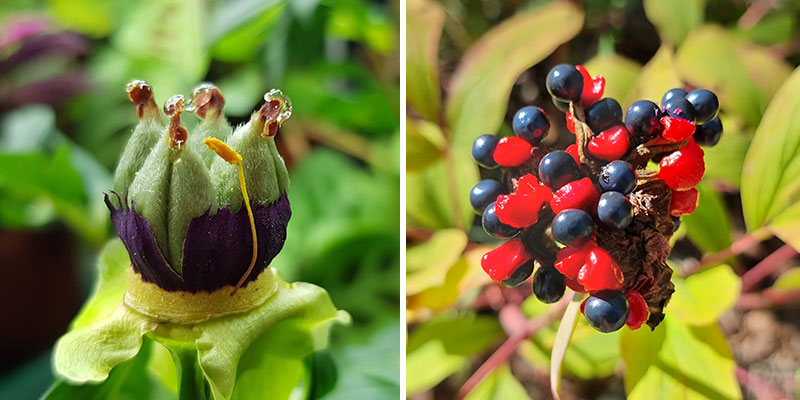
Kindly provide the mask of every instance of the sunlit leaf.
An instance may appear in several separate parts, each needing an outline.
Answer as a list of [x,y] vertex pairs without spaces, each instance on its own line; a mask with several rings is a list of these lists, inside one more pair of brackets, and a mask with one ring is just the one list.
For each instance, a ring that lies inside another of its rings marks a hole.
[[673,1],[645,0],[643,4],[645,12],[648,18],[658,29],[661,39],[675,45],[680,44],[689,33],[703,21],[705,2],[702,0],[679,0]]
[[406,368],[406,389],[409,396],[431,388],[449,376],[469,365],[469,359],[498,341],[504,332],[495,317],[470,315],[454,316],[446,315],[430,321],[419,326],[409,337],[407,347]]
[[603,75],[606,81],[604,93],[604,97],[608,97],[623,100],[627,98],[636,81],[641,70],[642,66],[633,61],[615,53],[602,53],[583,64],[592,75]]
[[682,216],[682,223],[687,224],[687,233],[690,239],[702,250],[709,253],[722,250],[730,246],[732,239],[731,217],[721,198],[708,183],[703,182],[696,187],[699,192],[699,205],[693,214]]
[[465,399],[468,400],[527,400],[531,398],[521,383],[514,377],[508,364],[503,364],[495,369],[491,374],[487,375],[484,379]]
[[407,175],[407,210],[409,226],[415,226],[433,229],[439,229],[453,227],[464,227],[471,223],[474,213],[469,203],[469,191],[479,178],[478,170],[468,151],[452,153],[452,159],[444,158],[419,171],[410,171]]
[[410,171],[420,170],[425,168],[442,157],[444,149],[447,144],[439,126],[433,123],[422,120],[418,121],[408,118],[406,125],[406,168]]
[[[619,348],[619,331],[610,333],[602,333],[592,328],[586,323],[584,318],[580,317],[565,354],[562,366],[564,375],[576,377],[589,380],[603,378],[613,375],[620,359]],[[556,336],[557,326],[554,324],[542,329],[520,346],[520,353],[529,363],[545,371],[549,367],[552,348]],[[532,297],[536,303],[544,304]]]
[[732,307],[739,295],[741,285],[737,276],[728,265],[720,265],[689,276],[685,279],[674,277],[675,291],[664,312],[685,324],[697,326],[709,324],[718,320],[725,311]]
[[779,276],[775,282],[772,287],[774,290],[781,291],[791,291],[800,289],[800,268],[793,268],[786,271]]
[[713,90],[718,95],[722,108],[741,117],[751,126],[757,125],[761,117],[775,92],[791,71],[788,64],[764,47],[743,41],[716,25],[707,25],[697,29],[690,34],[677,52],[677,66],[682,77],[691,84]]
[[779,12],[781,13],[772,13],[761,18],[756,25],[748,29],[741,30],[741,34],[745,37],[757,43],[768,45],[782,44],[792,39],[796,28],[796,16],[792,13]]
[[[789,212],[800,196],[800,125],[795,120],[800,113],[800,98],[796,95],[800,89],[800,72],[795,70],[773,99],[758,127],[745,159],[742,176],[741,186],[742,203],[745,221],[749,230],[754,230],[774,220],[782,233],[790,233],[795,226],[794,231],[800,231],[800,216],[798,212]],[[798,244],[796,240],[792,243]]]
[[[428,274],[429,278],[436,277],[435,279],[423,279],[421,283],[407,283],[407,294],[413,294],[425,287],[425,283],[440,283],[444,273],[460,256],[467,243],[467,236],[463,231],[454,229],[436,231],[428,241],[408,248],[407,253],[406,271],[412,281],[419,278],[420,274]],[[429,271],[439,271],[434,273]]]
[[738,399],[742,397],[741,391],[734,375],[735,364],[724,338],[716,323],[702,326],[690,327],[667,315],[666,319],[652,332],[648,329],[641,329],[634,331],[623,329],[620,342],[622,356],[625,362],[625,387],[629,399],[712,399]]
[[662,44],[658,51],[642,69],[632,91],[628,95],[627,100],[623,105],[623,110],[626,110],[629,105],[635,101],[644,99],[659,102],[665,92],[673,88],[684,86],[677,74],[675,62],[675,56],[673,48],[666,44]]
[[721,119],[723,123],[724,131],[722,138],[718,144],[712,147],[704,147],[706,171],[704,178],[705,181],[712,181],[719,180],[734,187],[738,188],[740,184],[742,172],[742,167],[750,142],[750,138],[748,134],[742,130],[741,123],[736,123],[734,119],[723,115]]
[[410,0],[406,6],[407,11],[406,66],[406,86],[408,102],[412,105],[430,121],[436,121],[441,107],[441,100],[438,73],[438,47],[445,16],[444,11],[439,3],[423,0]]

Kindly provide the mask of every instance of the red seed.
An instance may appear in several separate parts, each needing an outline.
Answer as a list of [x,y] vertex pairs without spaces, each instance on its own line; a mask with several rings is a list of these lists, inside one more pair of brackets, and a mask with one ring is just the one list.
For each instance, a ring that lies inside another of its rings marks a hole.
[[596,205],[599,198],[599,194],[590,178],[582,178],[582,179],[568,183],[556,191],[550,201],[550,205],[553,212],[557,214],[563,210],[572,208],[575,209],[585,209]]
[[680,149],[663,158],[660,163],[659,177],[663,179],[669,187],[675,190],[687,190],[695,187],[701,181],[705,171],[704,156],[704,152],[696,142],[690,138],[688,143]]
[[673,190],[670,205],[670,215],[678,217],[684,215],[692,214],[696,210],[699,200],[699,191],[695,188],[683,191],[677,191]]
[[617,125],[602,132],[598,135],[590,140],[587,149],[588,153],[594,157],[602,160],[611,161],[619,159],[628,152],[630,145],[630,141],[629,134],[623,125]]
[[554,265],[557,270],[563,274],[566,278],[575,280],[580,270],[585,264],[589,251],[597,246],[596,242],[590,240],[578,247],[568,246],[558,251],[556,261]]
[[577,281],[585,287],[589,292],[604,290],[619,290],[623,288],[624,278],[622,271],[607,251],[600,247],[595,247],[588,252],[586,264],[580,270],[577,276]]
[[662,137],[669,141],[677,143],[684,141],[693,134],[696,128],[695,124],[690,121],[680,118],[665,116],[659,120],[664,128],[662,132]]
[[521,165],[531,157],[532,145],[522,138],[516,137],[505,137],[500,139],[495,149],[493,156],[495,161],[500,165],[506,167],[515,167]]
[[632,330],[639,329],[647,320],[649,316],[649,312],[647,304],[643,297],[639,292],[634,291],[630,291],[625,293],[629,308],[628,318],[625,324]]
[[493,281],[500,282],[510,277],[520,266],[529,261],[531,257],[525,249],[521,241],[517,240],[510,240],[495,249],[484,254],[481,260],[481,265],[483,269]]
[[517,228],[525,228],[534,224],[538,221],[538,215],[543,205],[549,202],[552,196],[550,189],[540,183],[536,177],[531,174],[528,174],[520,178],[517,188],[514,193],[507,195],[502,195],[498,196],[495,206],[495,213],[502,223]]

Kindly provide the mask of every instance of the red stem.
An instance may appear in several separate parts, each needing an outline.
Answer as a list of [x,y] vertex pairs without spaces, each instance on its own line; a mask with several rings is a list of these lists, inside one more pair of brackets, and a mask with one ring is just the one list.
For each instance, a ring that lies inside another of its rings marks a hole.
[[798,254],[796,250],[788,244],[784,245],[769,255],[744,274],[741,279],[742,287],[742,292],[746,292],[751,290],[760,282],[772,273],[785,262],[796,256]]
[[723,262],[732,256],[741,254],[758,244],[763,240],[771,236],[769,232],[762,228],[746,234],[735,241],[727,248],[718,252],[705,257],[698,263],[693,266],[688,268],[684,271],[683,276],[688,276],[702,271],[709,267],[717,265]]
[[758,399],[791,400],[792,398],[782,391],[772,387],[772,386],[761,378],[749,372],[745,369],[737,365],[736,370],[736,375],[737,379],[742,385],[750,390]]
[[[468,396],[480,383],[487,376],[498,367],[504,363],[514,353],[521,342],[541,329],[549,325],[556,320],[563,312],[569,302],[570,296],[565,295],[561,301],[550,308],[547,314],[533,318],[520,320],[511,315],[504,319],[504,329],[506,324],[511,325],[506,329],[513,329],[508,338],[470,377],[460,389],[455,398],[457,400],[462,400]],[[521,322],[525,324],[522,327],[518,326]]]

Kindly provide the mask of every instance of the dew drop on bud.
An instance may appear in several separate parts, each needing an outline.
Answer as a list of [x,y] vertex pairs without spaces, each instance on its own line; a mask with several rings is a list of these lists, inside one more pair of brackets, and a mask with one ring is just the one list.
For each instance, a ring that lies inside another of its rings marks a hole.
[[292,113],[292,107],[291,100],[281,91],[277,89],[272,89],[264,95],[264,100],[269,104],[276,100],[280,102],[281,106],[280,111],[275,120],[280,125],[291,117]]

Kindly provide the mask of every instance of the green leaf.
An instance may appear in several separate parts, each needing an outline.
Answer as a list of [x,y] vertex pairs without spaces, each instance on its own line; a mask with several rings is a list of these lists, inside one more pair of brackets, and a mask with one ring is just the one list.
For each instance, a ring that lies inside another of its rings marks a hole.
[[702,0],[679,0],[673,1],[645,0],[643,6],[648,19],[657,27],[662,40],[670,43],[676,45],[680,44],[691,31],[697,26],[703,22],[705,2]]
[[426,288],[440,284],[444,281],[444,276],[451,265],[459,259],[467,244],[467,236],[463,231],[455,229],[448,229],[435,232],[428,241],[408,248],[407,253],[406,272],[407,276],[406,295],[413,295]]
[[114,48],[125,55],[128,62],[129,74],[145,80],[155,88],[154,93],[157,102],[161,104],[172,95],[178,93],[188,93],[206,74],[209,62],[203,43],[203,8],[201,0],[169,0],[157,2],[137,2],[125,18],[124,23],[112,38]]
[[49,0],[49,11],[62,23],[68,27],[76,29],[83,33],[97,38],[106,36],[110,33],[114,20],[114,14],[116,9],[120,6],[118,2],[114,1],[94,0]]
[[322,398],[326,400],[378,399],[391,399],[398,398],[400,391],[400,369],[401,361],[398,344],[400,340],[400,322],[396,319],[373,333],[366,343],[360,342],[349,344],[340,349],[332,349],[331,351],[339,368],[339,379],[331,392]]
[[[289,359],[302,359],[316,349],[324,348],[327,344],[327,333],[331,323],[337,322],[348,323],[350,318],[345,312],[337,312],[324,289],[300,281],[289,285],[283,284],[279,291],[263,305],[247,313],[210,320],[194,326],[193,333],[198,335],[195,341],[199,363],[215,398],[226,399],[231,398],[238,375],[237,365],[253,343],[260,343],[257,338],[272,334],[272,329],[277,330],[268,349],[276,349],[277,354]],[[157,330],[156,335],[172,338],[173,332],[162,324],[163,329]],[[255,366],[246,363],[244,373],[249,368],[257,368],[264,365],[255,360]],[[257,356],[248,354],[244,361]],[[276,363],[268,368],[281,368]],[[261,357],[265,357],[269,354],[261,353]],[[293,381],[292,387],[298,383]]]
[[[562,366],[564,374],[586,380],[601,379],[613,375],[620,359],[619,348],[619,331],[610,333],[602,333],[589,326],[583,318],[579,318],[576,327],[565,354]],[[520,346],[520,354],[534,366],[546,371],[550,363],[551,353],[556,336],[557,326],[551,325],[542,329]],[[542,304],[539,300],[534,300]]]
[[471,157],[469,151],[455,152],[451,148],[450,155],[432,164],[424,170],[416,171],[408,171],[407,176],[407,190],[406,194],[408,221],[408,225],[432,229],[440,229],[454,227],[465,229],[472,221],[475,216],[469,202],[469,193],[472,187],[479,179],[478,169]]
[[692,85],[713,89],[720,99],[721,107],[730,113],[741,117],[750,126],[756,126],[775,92],[791,71],[789,65],[783,60],[770,52],[767,48],[741,40],[719,26],[707,25],[693,31],[677,51],[677,65],[681,76]]
[[741,123],[731,118],[727,118],[727,115],[722,115],[721,119],[723,123],[724,131],[722,138],[718,144],[712,147],[704,147],[705,157],[706,173],[704,177],[704,181],[713,181],[718,180],[734,187],[739,188],[742,174],[742,168],[747,151],[750,144],[750,135],[744,131]]
[[666,308],[666,313],[673,316],[682,323],[697,326],[709,324],[718,320],[723,313],[733,306],[740,293],[740,281],[729,265],[720,265],[689,276],[685,279],[678,278],[672,279],[676,289]]
[[720,251],[730,246],[732,242],[732,234],[731,217],[720,196],[708,183],[703,182],[696,187],[699,192],[699,205],[693,214],[682,216],[682,222],[687,225],[687,236],[703,251],[709,253]]
[[745,159],[742,176],[741,192],[744,217],[748,230],[755,230],[779,218],[780,231],[785,232],[800,222],[796,214],[789,212],[791,207],[795,205],[800,195],[800,125],[794,121],[800,110],[800,98],[796,94],[800,88],[800,70],[795,70],[773,99],[758,127]]
[[615,53],[602,53],[597,55],[590,60],[583,64],[592,75],[603,75],[606,81],[604,96],[617,99],[626,99],[629,95],[635,84],[638,76],[643,67],[638,63]]
[[100,382],[105,381],[110,372],[116,365],[133,358],[137,355],[142,344],[142,337],[145,333],[153,331],[158,326],[157,322],[132,311],[124,305],[119,305],[111,316],[87,326],[72,329],[57,341],[54,351],[54,368],[57,374],[75,383]]
[[774,45],[786,43],[793,38],[796,27],[796,16],[792,13],[787,13],[781,12],[767,15],[760,19],[756,25],[748,29],[741,30],[741,34],[746,38],[755,42],[766,45]]
[[501,125],[506,112],[506,106],[513,84],[521,73],[545,58],[559,46],[573,38],[583,27],[583,12],[572,4],[563,2],[553,2],[530,11],[520,13],[496,26],[485,34],[466,52],[449,85],[450,97],[446,106],[453,154],[467,153],[475,137],[485,133],[495,133]]
[[800,289],[800,268],[793,268],[786,271],[779,276],[771,288],[778,291],[791,291]]
[[512,374],[511,370],[508,364],[504,364],[498,367],[481,382],[466,398],[466,400],[528,400],[530,397],[526,390]]
[[221,4],[217,11],[211,14],[213,16],[205,40],[210,45],[210,49],[215,59],[227,62],[246,62],[254,59],[259,48],[264,46],[270,37],[270,29],[283,12],[285,4],[279,1],[274,0],[270,1],[243,1]]
[[702,326],[690,327],[669,316],[652,332],[646,329],[631,331],[624,328],[621,339],[621,351],[625,366],[625,389],[630,400],[659,398],[668,399],[738,399],[742,397],[741,391],[734,374],[735,364],[724,338],[716,323]]
[[122,301],[125,289],[125,270],[130,264],[130,259],[121,239],[115,238],[107,243],[99,255],[97,264],[98,276],[92,295],[75,318],[71,325],[72,329],[77,329],[85,327],[109,317]]
[[416,121],[407,117],[406,130],[406,167],[408,171],[416,171],[424,169],[442,158],[444,149],[447,145],[446,141],[438,125],[424,120]]
[[633,89],[623,104],[623,109],[635,101],[645,99],[658,102],[666,91],[676,87],[682,87],[683,85],[677,74],[675,60],[674,49],[669,45],[663,44],[656,53],[641,70]]
[[[440,4],[424,0],[410,0],[406,6],[407,17],[406,60],[406,68],[407,96],[408,102],[430,121],[438,121],[441,104],[441,99],[438,74],[438,48],[445,17],[445,12]],[[414,159],[409,155],[409,160]]]
[[469,365],[470,358],[494,344],[504,333],[495,317],[469,315],[457,316],[445,315],[420,325],[409,337],[407,346],[406,369],[406,385],[407,395],[411,396],[434,386],[449,376]]

